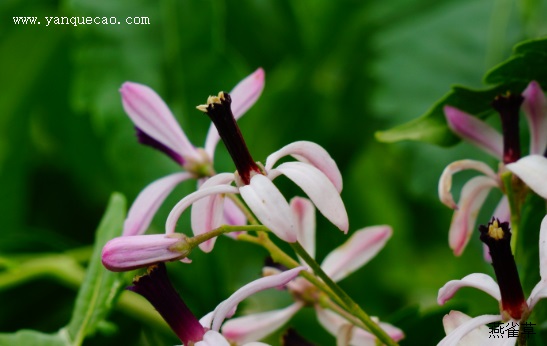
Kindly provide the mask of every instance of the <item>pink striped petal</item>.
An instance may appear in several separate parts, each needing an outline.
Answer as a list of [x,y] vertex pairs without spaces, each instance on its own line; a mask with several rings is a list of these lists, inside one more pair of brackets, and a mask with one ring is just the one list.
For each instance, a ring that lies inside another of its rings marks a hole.
[[298,141],[287,145],[268,156],[265,166],[265,170],[267,171],[271,170],[277,161],[284,156],[290,155],[302,162],[308,163],[320,170],[331,182],[339,193],[342,191],[343,185],[342,177],[336,163],[324,148],[315,143],[307,141]]
[[547,146],[547,103],[543,92],[540,86],[536,81],[532,81],[525,90],[522,95],[524,99],[522,106],[528,122],[530,133],[530,154],[543,154]]
[[251,210],[262,224],[267,227],[282,240],[288,242],[295,242],[297,239],[295,222],[289,205],[284,197],[281,193],[269,179],[262,175],[258,174],[252,177],[249,185],[242,186],[239,190],[241,196]]
[[[257,70],[238,83],[229,94],[232,99],[231,109],[235,119],[239,119],[258,99],[262,92],[264,87],[265,74],[263,68],[258,68]],[[213,158],[216,146],[220,138],[217,130],[215,126],[211,123],[206,139],[205,146],[205,150],[210,157]]]
[[438,190],[439,198],[443,204],[453,209],[457,209],[457,205],[454,200],[451,192],[452,182],[452,177],[454,174],[463,170],[467,170],[471,169],[476,170],[488,176],[494,180],[498,181],[497,175],[489,166],[482,162],[473,160],[459,160],[450,164],[444,169],[439,181]]
[[506,165],[509,170],[516,175],[537,194],[547,200],[547,158],[540,155],[530,155],[524,157],[513,163]]
[[175,173],[155,181],[147,186],[144,190],[141,191],[132,205],[129,211],[126,219],[124,223],[123,236],[132,236],[144,233],[149,226],[153,217],[165,199],[176,186],[183,181],[192,178],[191,174],[187,172]]
[[331,252],[324,260],[321,267],[334,281],[338,281],[344,278],[371,260],[385,245],[387,241],[392,235],[392,229],[388,226],[374,226],[367,227],[354,233],[346,242]]
[[304,267],[297,267],[278,274],[260,278],[240,288],[226,300],[219,304],[214,310],[211,325],[211,330],[218,331],[220,328],[223,321],[230,312],[234,311],[239,303],[251,295],[260,291],[267,289],[285,285],[290,281],[298,276],[301,271],[307,269]]
[[155,91],[147,86],[141,84],[130,82],[125,82],[120,89],[124,109],[135,125],[142,131],[155,140],[159,142],[180,155],[186,160],[200,161],[200,155],[194,147],[189,141],[172,114],[168,107]]
[[310,200],[300,197],[294,197],[290,202],[290,206],[293,212],[296,223],[297,240],[311,257],[315,259],[315,247],[316,231],[315,208],[313,204]]
[[228,193],[238,193],[238,189],[236,187],[228,185],[217,185],[198,190],[179,201],[171,211],[167,219],[166,224],[166,233],[169,234],[174,233],[177,221],[184,210],[197,201],[208,196],[219,194]]
[[471,235],[475,229],[475,224],[478,213],[486,198],[488,193],[492,188],[497,186],[497,182],[488,177],[480,176],[471,179],[463,186],[458,209],[454,212],[449,231],[449,245],[456,256],[461,255],[467,244]]
[[450,106],[445,106],[444,111],[448,125],[452,130],[455,133],[463,139],[469,142],[488,153],[492,155],[501,161],[503,157],[503,140],[502,135],[482,120],[460,110]]
[[485,324],[501,321],[501,315],[484,315],[472,318],[458,311],[452,311],[443,318],[443,323],[447,336],[441,340],[438,346],[478,345],[515,345],[516,338],[490,338],[490,330]]
[[473,287],[483,291],[491,296],[496,300],[501,301],[501,293],[498,284],[488,275],[480,273],[473,273],[460,280],[452,280],[448,282],[440,289],[439,289],[437,301],[439,305],[443,305],[450,299],[451,299],[458,290],[463,287]]
[[222,329],[222,334],[233,343],[240,344],[256,340],[260,340],[282,327],[285,323],[289,321],[296,312],[304,305],[298,302],[293,304],[286,308],[278,310],[252,314],[230,320],[223,324]]
[[151,265],[160,262],[173,261],[181,258],[188,254],[183,251],[185,243],[185,237],[181,234],[171,235],[157,234],[151,235],[124,236],[115,238],[106,243],[102,250],[102,262],[105,267],[112,271],[126,271]]
[[315,205],[320,212],[330,221],[341,230],[347,233],[349,226],[348,218],[344,204],[338,192],[335,187],[323,173],[315,167],[309,164],[301,162],[285,162],[269,172],[268,176],[273,179],[281,173],[291,180],[302,189]]

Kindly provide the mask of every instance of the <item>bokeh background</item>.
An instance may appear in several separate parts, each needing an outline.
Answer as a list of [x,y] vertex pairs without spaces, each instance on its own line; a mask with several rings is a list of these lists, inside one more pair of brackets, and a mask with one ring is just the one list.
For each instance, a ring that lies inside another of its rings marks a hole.
[[[437,199],[437,182],[445,164],[468,157],[493,161],[464,143],[447,149],[421,143],[378,143],[373,134],[410,120],[427,111],[454,83],[479,88],[485,71],[509,57],[514,43],[547,34],[547,25],[539,20],[547,9],[542,0],[451,0],[441,1],[205,0],[121,1],[99,0],[1,0],[0,13],[0,254],[5,257],[69,251],[92,245],[95,231],[110,194],[118,190],[131,202],[144,186],[156,179],[179,169],[168,157],[136,142],[133,125],[123,111],[118,89],[125,80],[150,85],[165,99],[193,144],[202,145],[210,120],[194,108],[211,94],[230,89],[241,79],[260,66],[266,71],[266,87],[258,103],[238,122],[255,160],[263,161],[269,153],[295,140],[311,140],[325,147],[337,162],[345,180],[343,193],[352,231],[375,224],[392,224],[395,233],[384,250],[370,263],[342,282],[342,286],[369,312],[406,330],[405,345],[434,345],[443,335],[441,317],[453,307],[473,314],[497,312],[497,303],[480,292],[463,290],[451,304],[440,308],[436,303],[437,290],[446,282],[474,272],[492,272],[483,261],[479,241],[473,238],[463,256],[455,259],[446,243],[451,214]],[[266,251],[222,237],[211,254],[194,251],[191,266],[173,262],[168,267],[177,288],[197,317],[206,314],[242,284],[259,277]],[[12,332],[23,328],[54,332],[67,323],[78,288],[47,277],[25,279],[16,285],[0,284],[0,332]],[[176,344],[177,340],[169,331],[118,308],[109,318],[118,327],[85,340],[88,345],[138,344],[143,345]],[[45,25],[44,16],[150,17],[150,25]],[[310,308],[299,313],[290,324],[316,345],[332,345],[335,339],[320,329]],[[262,311],[285,306],[291,300],[285,292],[264,292],[242,303],[240,312]],[[346,238],[318,214],[318,259]],[[175,190],[156,216],[150,232],[160,232],[171,206],[196,187],[189,181]],[[225,149],[219,145],[217,171],[235,171]],[[39,16],[42,25],[14,25],[12,16]],[[486,223],[499,196],[494,194],[479,218]],[[279,178],[286,197],[301,193],[295,186]],[[184,215],[177,230],[188,233],[188,215]],[[455,180],[455,192],[468,177],[463,173]],[[279,334],[267,340],[275,345]]]

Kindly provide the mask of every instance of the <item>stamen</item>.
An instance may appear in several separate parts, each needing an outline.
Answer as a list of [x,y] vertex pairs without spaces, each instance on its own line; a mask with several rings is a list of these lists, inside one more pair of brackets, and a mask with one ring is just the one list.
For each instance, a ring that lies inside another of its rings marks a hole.
[[503,162],[507,164],[517,161],[521,157],[519,125],[519,110],[524,99],[523,95],[507,93],[506,95],[500,95],[496,97],[492,103],[492,107],[498,112],[501,118],[502,128],[504,143],[504,151]]

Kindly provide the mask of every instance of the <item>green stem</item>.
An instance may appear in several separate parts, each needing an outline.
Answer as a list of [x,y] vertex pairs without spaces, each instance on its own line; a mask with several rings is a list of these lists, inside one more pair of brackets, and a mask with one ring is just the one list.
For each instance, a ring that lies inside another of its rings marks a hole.
[[514,256],[516,256],[517,242],[519,234],[520,214],[520,200],[521,200],[519,191],[515,191],[515,182],[514,177],[511,172],[506,172],[501,175],[501,178],[504,186],[506,195],[508,199],[510,208],[511,216],[510,222],[511,226],[511,249]]
[[362,321],[369,331],[378,337],[381,341],[387,345],[397,345],[397,343],[392,340],[386,332],[382,329],[361,309],[359,305],[352,300],[350,296],[333,281],[322,269],[317,263],[298,242],[290,244],[295,251],[312,269],[319,278],[339,297],[347,311]]

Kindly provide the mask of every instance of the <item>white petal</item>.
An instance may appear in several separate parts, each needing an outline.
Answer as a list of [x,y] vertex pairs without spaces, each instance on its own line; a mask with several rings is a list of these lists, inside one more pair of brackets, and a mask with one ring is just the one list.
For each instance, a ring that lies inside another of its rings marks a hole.
[[356,232],[343,244],[331,252],[324,260],[321,266],[324,271],[335,281],[339,281],[371,260],[385,245],[387,241],[392,235],[392,229],[388,226],[374,226],[365,228]]
[[203,340],[198,342],[193,345],[197,346],[230,346],[230,344],[226,339],[226,338],[216,331],[208,330],[203,337]]
[[547,281],[545,280],[541,280],[533,289],[527,302],[529,309],[529,310],[533,310],[538,301],[547,297]]
[[456,161],[450,164],[444,169],[439,181],[438,190],[439,197],[442,203],[453,209],[457,209],[457,205],[454,201],[451,191],[452,183],[452,177],[454,174],[463,170],[467,170],[471,169],[476,170],[492,178],[493,180],[498,181],[497,175],[489,166],[482,162],[473,160],[459,160],[461,161]]
[[503,136],[489,125],[478,118],[453,107],[445,106],[444,111],[449,127],[459,136],[463,139],[469,142],[495,157],[501,161],[503,157]]
[[547,280],[547,216],[542,219],[540,229],[539,250],[540,266],[540,275],[542,280]]
[[342,190],[343,184],[341,174],[336,163],[324,148],[315,143],[307,141],[298,141],[287,145],[268,156],[265,166],[265,170],[267,171],[271,170],[277,161],[282,157],[290,155],[298,160],[312,165],[324,173],[334,186],[339,194]]
[[449,231],[449,245],[456,256],[460,256],[467,244],[471,235],[475,229],[475,224],[478,213],[486,198],[490,190],[494,187],[498,186],[496,181],[488,177],[482,176],[471,178],[463,187],[458,207],[453,216]]
[[473,273],[460,280],[453,280],[446,283],[439,291],[437,301],[439,305],[444,305],[446,301],[452,298],[455,293],[462,287],[474,287],[490,295],[497,300],[501,302],[501,293],[498,284],[488,275],[480,273]]
[[120,89],[124,109],[128,115],[137,127],[151,137],[182,156],[185,160],[192,159],[197,161],[200,160],[200,155],[185,135],[166,104],[156,92],[147,86],[141,84],[130,82],[125,82]]
[[543,154],[547,146],[547,102],[544,94],[538,82],[532,81],[525,90],[522,95],[524,99],[522,106],[528,122],[530,133],[530,154]]
[[312,202],[306,198],[298,197],[294,197],[290,202],[290,206],[293,212],[296,223],[297,240],[311,257],[315,259],[315,247],[316,231],[315,208]]
[[347,233],[349,226],[348,218],[345,207],[339,194],[334,186],[322,172],[310,164],[299,162],[287,162],[278,166],[277,168],[270,171],[268,176],[272,179],[280,173],[286,176],[301,188],[312,201],[320,212],[330,221],[341,230]]
[[467,319],[462,316],[460,316],[465,314],[455,315],[453,310],[451,313],[443,318],[443,324],[447,323],[457,325],[448,335],[439,342],[438,346],[481,345],[509,345],[514,344],[516,339],[509,338],[503,339],[495,339],[494,344],[489,339],[490,328],[485,327],[486,324],[496,322],[501,320],[501,315],[484,315],[476,317],[472,319]]
[[[264,87],[264,71],[262,68],[258,68],[257,70],[238,83],[229,94],[232,99],[231,109],[235,119],[239,119],[258,99],[261,94]],[[211,124],[206,139],[205,146],[205,150],[212,159],[214,156],[215,149],[220,138],[217,130],[213,123]]]
[[293,279],[298,276],[301,271],[307,269],[304,267],[298,267],[278,274],[260,278],[240,288],[226,300],[219,304],[214,311],[212,320],[211,329],[217,331],[219,330],[222,323],[228,314],[243,300],[253,294],[266,289],[282,286],[286,284]]
[[143,190],[139,194],[132,205],[129,211],[126,219],[124,223],[123,236],[129,236],[138,235],[144,233],[149,226],[153,217],[165,199],[169,194],[179,183],[192,177],[187,171],[182,173],[175,173],[155,181],[150,184]]
[[513,163],[505,165],[507,168],[522,180],[536,193],[545,199],[547,199],[547,158],[540,155],[530,155],[524,157]]
[[244,186],[239,189],[242,198],[261,223],[267,227],[281,239],[287,242],[295,242],[297,239],[295,227],[295,222],[289,205],[282,194],[268,178],[259,174],[252,177],[249,185]]
[[280,328],[302,307],[302,303],[295,303],[286,308],[278,310],[252,314],[230,320],[224,323],[221,330],[223,335],[232,342],[239,344],[262,339]]

